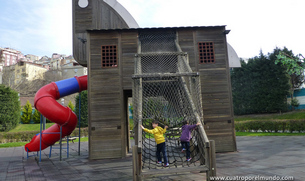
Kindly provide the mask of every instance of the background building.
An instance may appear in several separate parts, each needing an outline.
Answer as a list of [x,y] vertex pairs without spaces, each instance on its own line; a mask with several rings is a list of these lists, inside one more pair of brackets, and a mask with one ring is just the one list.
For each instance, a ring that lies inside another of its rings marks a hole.
[[21,58],[25,58],[23,54],[20,51],[9,48],[0,48],[0,57],[1,61],[0,62],[3,62],[3,66],[8,66],[16,64]]
[[33,63],[29,62],[21,61],[15,65],[15,84],[17,84],[21,83],[23,79],[26,79],[28,81],[32,81],[36,79],[43,79],[44,77],[44,73],[48,70],[42,66],[38,64]]
[[40,59],[40,57],[35,55],[30,54],[26,54],[28,55],[25,55],[25,58],[28,60],[26,61],[34,62]]

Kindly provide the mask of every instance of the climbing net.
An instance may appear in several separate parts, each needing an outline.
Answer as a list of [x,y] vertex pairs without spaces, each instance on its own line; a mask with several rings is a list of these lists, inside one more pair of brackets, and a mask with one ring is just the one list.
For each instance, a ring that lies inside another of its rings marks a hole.
[[[141,124],[148,129],[153,129],[151,124],[153,120],[158,120],[160,127],[169,126],[165,135],[167,156],[171,167],[182,167],[194,165],[194,166],[204,164],[205,157],[204,150],[204,141],[202,138],[202,130],[197,128],[192,131],[192,136],[190,143],[191,161],[186,161],[185,153],[181,152],[181,145],[180,141],[181,129],[183,121],[189,121],[190,126],[199,122],[203,123],[202,118],[201,95],[199,74],[193,72],[189,66],[187,54],[181,51],[176,41],[176,33],[172,31],[166,32],[163,31],[158,33],[142,32],[139,35],[139,50],[135,62],[135,73],[133,76],[133,98],[135,133]],[[162,165],[157,164],[156,151],[156,143],[152,134],[141,131],[138,135],[142,141],[142,169],[149,168],[147,169],[162,167]]]

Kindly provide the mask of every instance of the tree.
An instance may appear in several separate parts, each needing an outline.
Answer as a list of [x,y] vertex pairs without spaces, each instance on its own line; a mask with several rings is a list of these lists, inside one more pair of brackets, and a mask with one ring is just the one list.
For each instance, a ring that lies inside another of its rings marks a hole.
[[261,51],[259,56],[249,59],[248,63],[243,62],[241,63],[242,67],[235,69],[231,72],[232,88],[233,101],[234,111],[235,114],[240,114],[263,113],[283,111],[287,109],[286,97],[288,93],[289,89],[288,78],[285,73],[285,69],[279,65],[276,65],[272,59],[272,57],[263,55]]
[[33,114],[33,122],[37,124],[41,123],[40,122],[41,116],[41,114],[36,108]]
[[21,119],[22,123],[27,124],[29,124],[31,120],[32,116],[32,107],[31,103],[27,100],[27,102],[25,106],[23,106]]
[[1,84],[0,85],[0,132],[4,131],[8,131],[15,128],[18,124],[20,121],[20,103],[18,93],[10,88]]
[[275,64],[279,64],[284,67],[286,72],[290,77],[290,81],[291,89],[290,87],[291,104],[293,108],[299,104],[295,104],[294,96],[293,94],[295,89],[299,88],[304,82],[304,78],[305,60],[304,56],[301,54],[295,55],[285,47],[284,48],[283,50],[279,50],[278,54],[276,55],[276,59]]
[[75,111],[75,107],[71,101],[71,99],[68,104],[68,107],[74,112]]
[[12,88],[14,88],[15,74],[15,65],[10,65],[12,66],[4,66],[2,71],[3,75],[2,74],[3,84]]
[[[81,95],[81,109],[80,107],[81,111],[80,113],[81,115],[81,127],[87,127],[88,125],[88,106],[87,95],[87,91],[82,91],[80,95]],[[78,118],[79,118],[79,95],[77,95],[75,99],[75,112]]]
[[293,55],[292,51],[288,51],[288,50],[286,47],[282,50],[281,50],[277,56],[276,64],[281,63],[281,65],[285,67],[286,71],[289,75],[295,74],[299,75],[303,73],[305,68],[305,63],[304,61],[305,59],[302,54],[299,54],[295,56]]

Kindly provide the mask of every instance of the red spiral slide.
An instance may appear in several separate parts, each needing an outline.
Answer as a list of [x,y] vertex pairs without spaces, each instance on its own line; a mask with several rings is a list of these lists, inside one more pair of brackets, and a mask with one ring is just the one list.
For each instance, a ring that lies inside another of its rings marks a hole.
[[[48,147],[56,143],[60,138],[60,134],[51,134],[60,132],[60,126],[62,126],[62,137],[70,135],[75,128],[77,124],[77,117],[73,111],[69,108],[63,106],[55,100],[60,98],[74,93],[84,91],[82,90],[87,90],[87,75],[84,76],[75,77],[48,84],[39,89],[35,96],[34,103],[35,108],[44,116],[52,122],[56,123],[47,129],[43,131],[41,143],[41,151]],[[25,151],[31,152],[40,150],[40,135],[39,133],[34,136],[30,142],[25,145]]]

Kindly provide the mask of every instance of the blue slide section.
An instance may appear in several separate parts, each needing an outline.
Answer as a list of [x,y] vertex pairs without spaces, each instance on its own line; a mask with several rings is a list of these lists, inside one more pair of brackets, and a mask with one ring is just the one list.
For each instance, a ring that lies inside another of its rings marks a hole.
[[54,83],[57,85],[59,93],[60,93],[60,97],[63,97],[74,93],[79,92],[79,84],[76,78],[69,78],[71,79],[67,79],[56,82]]

